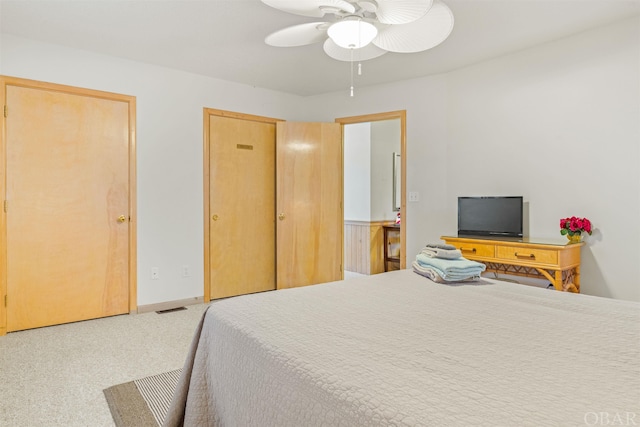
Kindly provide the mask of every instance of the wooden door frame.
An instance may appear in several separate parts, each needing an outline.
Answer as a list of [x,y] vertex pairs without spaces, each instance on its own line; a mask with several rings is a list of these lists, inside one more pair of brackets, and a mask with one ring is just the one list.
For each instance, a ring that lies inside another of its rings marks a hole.
[[401,149],[401,203],[400,210],[402,214],[400,228],[400,269],[406,269],[406,233],[407,221],[406,198],[406,110],[398,110],[387,112],[339,118],[335,118],[335,122],[340,123],[343,128],[343,136],[344,134],[344,125],[396,119],[400,119],[400,129],[401,133],[400,137]]
[[[235,112],[204,107],[203,112],[203,183],[204,237],[204,303],[211,301],[210,283],[211,279],[210,268],[210,173],[210,166],[209,162],[210,150],[209,142],[210,138],[209,119],[210,115],[258,122],[275,124],[285,120],[280,119]],[[276,177],[274,170],[274,184]]]
[[[0,195],[4,204],[6,197],[6,152],[7,148],[6,117],[11,114],[10,109],[6,104],[7,86],[16,86],[26,88],[37,89],[123,102],[128,103],[129,121],[129,224],[129,252],[128,256],[129,308],[130,313],[137,313],[137,270],[136,183],[136,98],[132,96],[39,81],[0,75],[0,103],[4,110],[0,127],[0,163],[3,167],[3,171],[0,177]],[[0,210],[0,298],[0,336],[6,335],[7,313],[5,304],[7,296],[7,221],[4,206]]]

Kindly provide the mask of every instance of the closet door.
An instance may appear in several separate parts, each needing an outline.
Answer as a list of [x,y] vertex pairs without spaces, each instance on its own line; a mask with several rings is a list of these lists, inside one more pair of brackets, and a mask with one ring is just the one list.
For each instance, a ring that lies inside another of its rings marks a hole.
[[233,118],[215,110],[205,110],[205,116],[208,120],[209,177],[208,182],[208,223],[209,247],[208,263],[209,300],[275,289],[275,123],[259,117],[237,114]]
[[316,123],[278,122],[277,127],[277,185],[277,289],[323,283],[342,279],[343,237],[343,215],[342,206],[343,194],[342,137],[340,123]]
[[130,191],[131,116],[135,98],[37,82],[21,81],[6,86],[6,103],[8,107],[6,122],[6,240],[7,332],[125,313],[129,313],[130,293]]

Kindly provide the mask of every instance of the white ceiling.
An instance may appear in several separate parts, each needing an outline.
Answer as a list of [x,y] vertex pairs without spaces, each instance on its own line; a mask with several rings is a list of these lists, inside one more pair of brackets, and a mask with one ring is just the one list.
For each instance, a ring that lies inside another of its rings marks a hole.
[[[275,10],[265,5],[259,0],[19,0],[0,0],[0,32],[187,71],[222,79],[302,95],[311,95],[349,89],[350,63],[333,60],[324,54],[321,44],[290,48],[278,48],[265,45],[264,36],[283,27],[315,20]],[[640,0],[443,0],[453,11],[455,24],[452,34],[444,43],[428,51],[410,54],[390,53],[363,63],[363,75],[356,78],[357,87],[384,83],[440,73],[543,43],[640,14]]]

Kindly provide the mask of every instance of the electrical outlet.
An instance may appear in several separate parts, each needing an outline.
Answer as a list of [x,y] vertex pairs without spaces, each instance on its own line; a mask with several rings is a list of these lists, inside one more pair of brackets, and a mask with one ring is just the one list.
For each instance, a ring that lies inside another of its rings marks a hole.
[[419,200],[419,192],[415,191],[410,191],[409,194],[409,202],[418,202]]
[[156,280],[159,279],[159,268],[157,267],[152,267],[151,270],[151,278],[152,280]]
[[185,278],[190,277],[190,270],[188,265],[183,265],[182,268],[182,277]]

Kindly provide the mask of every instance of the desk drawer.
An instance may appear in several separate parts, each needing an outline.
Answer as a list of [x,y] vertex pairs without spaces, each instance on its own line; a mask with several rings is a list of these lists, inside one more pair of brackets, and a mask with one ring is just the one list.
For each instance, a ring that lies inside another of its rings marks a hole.
[[455,245],[462,253],[463,257],[471,257],[475,256],[482,257],[495,257],[495,245],[472,243],[474,242],[466,242],[464,243],[456,242]]
[[558,255],[557,251],[540,249],[526,248],[522,248],[507,246],[498,246],[497,249],[496,257],[507,260],[529,261],[538,263],[551,264],[558,264]]

